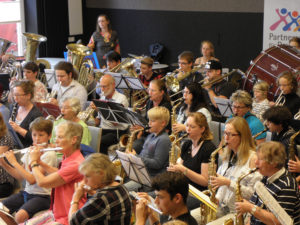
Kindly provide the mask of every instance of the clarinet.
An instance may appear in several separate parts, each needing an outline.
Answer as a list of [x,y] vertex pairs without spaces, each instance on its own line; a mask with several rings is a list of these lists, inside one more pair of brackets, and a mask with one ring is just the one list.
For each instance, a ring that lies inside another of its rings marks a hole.
[[10,115],[10,120],[14,122],[16,121],[17,112],[18,108],[18,103],[14,103],[12,110],[11,117]]

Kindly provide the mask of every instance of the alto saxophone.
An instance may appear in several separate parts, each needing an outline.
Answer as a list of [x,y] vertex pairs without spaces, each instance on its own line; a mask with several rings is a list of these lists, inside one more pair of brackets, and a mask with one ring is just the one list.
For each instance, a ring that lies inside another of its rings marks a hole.
[[[300,133],[300,131],[299,131],[295,133],[290,137],[290,139],[288,148],[289,152],[289,160],[293,160],[294,161],[296,160],[295,153],[296,148],[295,147],[295,139]],[[291,174],[294,176],[296,176],[296,174],[294,173]]]
[[174,140],[172,143],[171,149],[169,153],[169,164],[174,164],[172,165],[176,164],[177,161],[181,154],[181,150],[180,147],[177,146],[177,142],[178,143],[189,134],[185,134],[179,138]]
[[136,136],[138,133],[139,132],[144,130],[144,128],[140,128],[142,129],[138,129],[131,132],[128,142],[126,146],[126,151],[131,152],[132,152],[132,149],[133,143],[136,138]]
[[[171,122],[171,127],[175,124],[177,123],[177,119],[176,110],[178,107],[182,102],[182,100],[174,106],[172,107]],[[173,131],[171,135],[169,135],[170,140],[172,143],[178,139],[178,133],[174,134]]]
[[[205,204],[201,204],[200,208],[201,220],[200,224],[206,224],[212,221],[216,220],[216,212],[206,205]],[[217,169],[215,161],[216,161],[216,156],[221,150],[225,148],[226,144],[218,148],[211,153],[210,160],[208,167],[208,174],[209,180],[211,176],[216,176],[216,169]],[[205,194],[209,195],[210,199],[213,203],[217,204],[216,194],[216,190],[214,189],[213,188],[210,182],[208,184],[208,189],[209,190],[205,191]]]
[[[243,200],[241,193],[241,184],[240,184],[243,179],[249,175],[257,171],[259,169],[255,168],[257,169],[251,170],[245,174],[240,176],[237,180],[236,184],[235,201],[238,202],[242,202]],[[224,222],[228,225],[230,224],[239,225],[244,225],[244,221],[243,216],[239,216],[236,214],[235,213],[234,222],[233,219],[229,219]]]

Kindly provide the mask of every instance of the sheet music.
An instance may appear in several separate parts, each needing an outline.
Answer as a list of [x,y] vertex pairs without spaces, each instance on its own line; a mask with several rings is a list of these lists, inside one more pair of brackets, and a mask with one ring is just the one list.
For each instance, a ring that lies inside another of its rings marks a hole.
[[272,212],[282,225],[293,225],[293,220],[280,205],[276,200],[269,192],[266,188],[263,183],[259,181],[260,182],[257,182],[255,186],[255,190],[258,195],[260,198],[271,212]]
[[193,186],[189,184],[189,192],[202,202],[206,205],[207,205],[212,209],[215,211],[216,211],[217,207],[217,205],[210,200],[209,196],[208,196],[199,190],[197,189]]

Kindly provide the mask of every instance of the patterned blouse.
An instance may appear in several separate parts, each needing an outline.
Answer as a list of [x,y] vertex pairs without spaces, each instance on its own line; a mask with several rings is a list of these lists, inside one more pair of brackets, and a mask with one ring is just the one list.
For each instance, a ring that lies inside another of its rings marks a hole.
[[[0,184],[9,183],[13,184],[14,182],[14,178],[10,175],[1,167],[0,168]],[[13,145],[13,140],[11,136],[8,133],[1,137],[0,138],[0,146],[6,146],[10,149],[12,149]]]

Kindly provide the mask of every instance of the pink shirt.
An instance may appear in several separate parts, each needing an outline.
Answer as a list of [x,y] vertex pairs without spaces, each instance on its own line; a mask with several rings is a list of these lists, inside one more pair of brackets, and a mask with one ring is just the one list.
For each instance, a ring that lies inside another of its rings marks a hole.
[[[68,225],[68,214],[73,193],[74,193],[74,184],[81,181],[84,177],[79,173],[78,168],[81,162],[85,160],[80,151],[81,150],[76,150],[72,155],[68,157],[63,159],[60,169],[59,168],[58,173],[66,183],[66,184],[55,188],[54,197],[53,213],[56,221],[64,225]],[[87,199],[83,198],[79,204],[79,209],[83,206]]]

